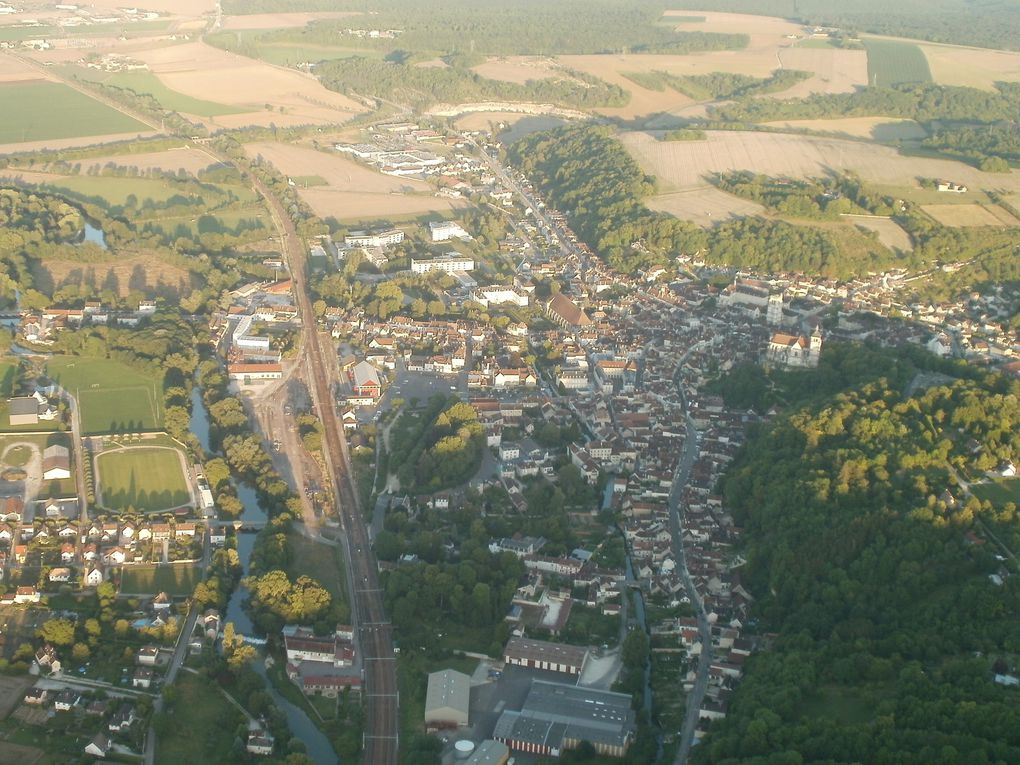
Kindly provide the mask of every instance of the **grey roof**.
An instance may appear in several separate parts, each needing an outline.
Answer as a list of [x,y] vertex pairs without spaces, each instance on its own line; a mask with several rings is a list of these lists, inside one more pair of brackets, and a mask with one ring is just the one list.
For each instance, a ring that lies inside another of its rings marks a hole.
[[529,742],[558,748],[557,737],[620,746],[624,746],[634,727],[635,719],[629,695],[537,680],[533,680],[531,688],[520,713],[506,711],[497,722],[494,737]]
[[504,743],[489,739],[482,742],[478,746],[472,755],[466,760],[465,765],[503,765],[509,757],[509,749]]
[[9,415],[39,415],[40,403],[33,397],[16,397],[9,400]]
[[467,717],[469,708],[470,684],[470,677],[464,673],[450,669],[429,674],[426,701],[426,715],[439,709],[450,708]]
[[587,647],[562,644],[516,637],[512,637],[508,642],[504,651],[504,656],[534,661],[554,662],[563,665],[580,667],[584,664],[588,651]]

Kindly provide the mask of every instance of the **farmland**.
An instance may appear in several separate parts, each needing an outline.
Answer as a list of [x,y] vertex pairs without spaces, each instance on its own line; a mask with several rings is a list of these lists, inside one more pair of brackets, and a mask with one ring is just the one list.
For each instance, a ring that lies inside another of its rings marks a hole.
[[116,154],[79,160],[74,164],[80,164],[83,173],[88,173],[91,168],[101,168],[109,164],[125,167],[135,168],[141,171],[160,170],[175,172],[182,170],[194,174],[216,163],[212,157],[203,151],[183,145],[169,150],[128,154]]
[[925,43],[920,46],[926,57],[935,82],[946,85],[968,86],[992,91],[995,82],[1020,82],[1020,53],[1011,51],[1002,51]]
[[844,220],[864,229],[874,232],[878,237],[880,242],[890,249],[904,253],[910,252],[914,247],[908,233],[890,218],[886,218],[870,216],[845,216]]
[[175,564],[166,566],[133,565],[122,568],[120,593],[135,595],[153,595],[163,592],[175,597],[186,597],[191,595],[197,583],[202,580],[201,568],[195,564]]
[[41,81],[0,83],[0,97],[4,105],[0,118],[0,144],[124,133],[140,133],[148,130],[147,126],[63,84]]
[[171,509],[187,504],[191,498],[183,471],[181,453],[170,447],[158,447],[139,446],[127,448],[121,448],[101,453],[96,459],[97,489],[97,504],[112,510],[125,510],[129,508],[149,512]]
[[997,205],[972,203],[962,204],[941,204],[925,205],[921,208],[943,225],[951,227],[991,226],[1020,226],[1020,222],[1011,214]]
[[854,118],[807,119],[762,123],[767,127],[801,130],[843,136],[870,139],[882,143],[925,139],[929,133],[916,121],[908,119],[881,117],[856,117]]
[[710,186],[667,193],[655,196],[646,201],[650,209],[668,213],[684,220],[688,220],[702,226],[707,226],[731,218],[763,214],[766,209],[755,202],[737,197]]
[[80,406],[83,434],[91,434],[130,431],[158,430],[162,425],[162,394],[157,381],[125,365],[113,360],[62,356],[52,358],[47,365],[47,374],[76,397]]
[[800,44],[793,47],[779,49],[777,55],[784,68],[812,72],[812,77],[786,90],[771,94],[777,98],[800,98],[816,93],[830,93],[851,92],[857,87],[866,85],[868,81],[867,56],[864,51],[835,49],[831,48],[823,49],[804,47]]
[[923,83],[933,81],[928,62],[920,47],[914,43],[891,40],[868,39],[864,41],[867,51],[868,73],[868,83],[874,86],[885,87],[907,83]]
[[76,78],[97,82],[109,86],[132,91],[137,94],[153,96],[165,109],[198,116],[211,117],[241,113],[246,110],[235,106],[230,106],[189,96],[169,88],[157,77],[150,72],[142,71],[109,73],[75,67],[68,72]]
[[834,138],[735,131],[709,131],[707,140],[695,142],[662,142],[649,133],[631,132],[622,134],[623,142],[645,171],[658,176],[664,192],[703,186],[707,175],[733,170],[747,170],[771,176],[818,177],[830,171],[854,171],[866,182],[894,187],[905,193],[918,187],[917,177],[952,178],[974,189],[999,189],[1014,193],[1020,192],[1020,174],[988,174],[957,161],[903,156],[891,148],[858,141],[847,141]]

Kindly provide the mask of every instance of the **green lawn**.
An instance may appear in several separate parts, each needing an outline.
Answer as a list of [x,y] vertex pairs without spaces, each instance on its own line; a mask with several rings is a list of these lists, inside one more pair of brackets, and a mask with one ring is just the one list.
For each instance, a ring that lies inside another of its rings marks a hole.
[[288,575],[292,580],[302,575],[306,575],[320,582],[331,594],[335,602],[340,601],[346,603],[348,599],[346,585],[340,565],[340,559],[337,548],[314,541],[293,530],[287,536],[292,562],[287,571]]
[[118,88],[130,90],[139,95],[150,95],[168,110],[208,117],[242,113],[250,110],[242,108],[194,98],[169,88],[155,75],[148,71],[116,72],[110,73],[74,67],[68,70],[76,77]]
[[873,86],[887,87],[904,83],[923,83],[932,82],[931,72],[926,58],[922,50],[913,43],[888,40],[866,39],[865,44],[867,51],[869,84]]
[[987,500],[996,505],[1002,505],[1011,502],[1020,507],[1020,478],[997,478],[988,483],[972,485],[971,489],[973,494],[981,500]]
[[13,360],[0,361],[0,396],[5,397],[11,397],[14,393],[15,383],[17,383],[19,366],[18,362]]
[[93,434],[157,430],[162,427],[162,392],[157,381],[128,366],[113,360],[62,356],[52,358],[47,365],[47,374],[77,398],[81,411],[83,434]]
[[142,595],[155,594],[164,591],[173,596],[183,597],[191,595],[197,583],[202,579],[200,567],[196,564],[177,564],[167,566],[137,565],[122,567],[120,592],[127,595]]
[[108,509],[123,510],[130,508],[149,512],[175,508],[189,503],[191,498],[181,466],[180,453],[173,449],[154,447],[138,446],[122,450],[108,451],[96,457],[97,482],[102,498],[100,504]]
[[0,143],[9,143],[146,131],[150,128],[128,116],[63,84],[39,81],[0,84],[0,102],[4,103],[0,115]]
[[165,731],[165,735],[160,735],[157,741],[156,761],[161,765],[193,765],[197,763],[214,763],[230,761],[236,730],[245,720],[240,711],[226,700],[218,686],[203,677],[182,671],[175,685],[177,699],[166,712],[167,718],[165,726],[158,725],[157,730]]

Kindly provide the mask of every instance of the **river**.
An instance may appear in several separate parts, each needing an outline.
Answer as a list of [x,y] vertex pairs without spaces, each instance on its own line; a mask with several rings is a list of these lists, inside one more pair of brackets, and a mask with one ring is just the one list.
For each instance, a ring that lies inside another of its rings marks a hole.
[[[305,712],[282,696],[276,689],[266,675],[264,650],[259,649],[259,656],[252,666],[265,679],[267,690],[277,706],[286,716],[292,735],[304,742],[308,756],[318,765],[335,765],[340,762],[328,739],[315,725]],[[209,438],[209,422],[199,386],[195,385],[192,391],[192,408],[190,429],[197,437],[206,454],[212,454]],[[238,634],[255,635],[254,628],[248,615],[242,607],[243,589],[240,585],[230,598],[224,622],[232,622]],[[245,484],[234,482],[234,486],[244,509],[240,520],[262,521],[266,519],[266,513],[259,505],[255,490]],[[248,575],[250,559],[257,535],[253,533],[237,533],[237,549],[244,575]]]

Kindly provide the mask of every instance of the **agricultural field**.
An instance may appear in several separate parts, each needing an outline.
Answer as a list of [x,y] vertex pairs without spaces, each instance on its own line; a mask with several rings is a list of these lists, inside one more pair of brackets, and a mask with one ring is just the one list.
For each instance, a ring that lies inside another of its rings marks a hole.
[[865,40],[867,55],[868,83],[874,86],[887,87],[900,84],[933,82],[927,58],[919,46],[911,42],[883,39],[874,39],[870,38]]
[[856,226],[873,232],[877,234],[880,242],[888,248],[901,253],[907,253],[913,251],[913,244],[908,233],[890,218],[884,218],[869,216],[844,216],[844,220]]
[[192,500],[184,472],[182,453],[170,447],[134,446],[105,451],[96,457],[97,504],[112,510],[124,510],[130,508],[146,512],[166,510],[186,505]]
[[859,141],[849,141],[824,137],[736,131],[708,131],[707,140],[694,142],[664,142],[647,132],[626,132],[621,135],[622,141],[644,170],[658,177],[663,192],[690,189],[706,185],[705,177],[714,173],[735,170],[747,170],[772,176],[819,177],[830,171],[854,171],[867,183],[886,185],[890,193],[903,195],[919,187],[918,178],[951,178],[976,190],[984,189],[1001,190],[1006,193],[1020,193],[1020,173],[1000,174],[984,173],[966,164],[950,160],[902,156],[892,148]]
[[244,147],[250,157],[260,156],[289,177],[319,176],[326,181],[326,185],[310,185],[297,191],[319,217],[333,216],[340,220],[374,219],[395,216],[417,215],[432,212],[445,212],[464,205],[456,200],[436,196],[432,188],[423,181],[386,175],[333,152],[323,152],[307,147],[274,143],[252,143]]
[[113,87],[130,90],[139,95],[149,95],[156,99],[164,108],[182,113],[205,117],[212,117],[242,113],[245,109],[192,97],[168,88],[159,78],[147,71],[120,72],[104,72],[73,66],[67,73],[75,77]]
[[163,592],[175,597],[184,597],[192,594],[197,583],[202,580],[201,568],[195,564],[174,564],[165,566],[147,565],[138,565],[126,566],[121,569],[120,593],[134,595],[153,595]]
[[829,48],[824,49],[804,47],[799,42],[796,46],[781,49],[776,53],[784,68],[814,73],[812,77],[789,88],[769,95],[776,98],[800,98],[819,93],[830,93],[853,92],[857,87],[868,85],[867,54],[861,50],[856,50]]
[[997,205],[973,203],[963,204],[941,204],[923,205],[922,209],[943,225],[951,227],[1004,226],[1020,226],[1020,221],[1007,211]]
[[[185,269],[171,264],[156,254],[146,254],[129,257],[111,255],[110,260],[85,264],[70,260],[48,259],[34,263],[32,267],[32,273],[37,285],[47,290],[70,284],[80,284],[84,278],[113,291],[125,298],[133,291],[159,292],[169,295],[187,295],[192,291],[193,275]],[[165,218],[160,223],[167,223]]]
[[472,70],[484,78],[524,84],[530,80],[536,80],[566,76],[558,66],[556,60],[550,57],[526,56],[513,56],[509,57],[491,57],[484,63],[471,68]]
[[360,14],[353,12],[283,12],[273,13],[225,16],[221,27],[226,30],[272,30],[289,27],[303,27],[312,22],[323,20],[341,18]]
[[149,65],[153,74],[169,89],[189,97],[235,107],[243,107],[248,113],[210,117],[207,123],[221,127],[235,127],[252,124],[298,124],[343,122],[364,109],[361,105],[346,97],[328,90],[311,75],[278,67],[217,49],[199,41],[135,52],[136,56]]
[[935,82],[944,85],[968,86],[992,91],[995,81],[1020,82],[1020,52],[991,50],[930,43],[920,43]]
[[47,374],[76,397],[80,407],[83,435],[130,431],[134,432],[157,430],[162,427],[162,393],[159,382],[130,367],[113,360],[63,356],[51,358],[47,365]]
[[881,117],[855,117],[845,118],[791,120],[762,123],[764,126],[784,129],[803,130],[840,136],[869,139],[881,143],[891,143],[899,141],[917,141],[928,137],[928,132],[916,121],[908,119]]
[[185,145],[163,151],[117,154],[78,160],[71,163],[81,165],[81,173],[86,173],[92,168],[102,168],[110,164],[118,166],[135,168],[141,171],[156,170],[175,172],[182,170],[193,175],[219,162],[202,150]]
[[0,113],[0,144],[106,135],[124,133],[142,133],[150,129],[144,124],[63,84],[38,80],[25,82],[8,82],[0,84],[0,98],[5,106]]
[[696,188],[657,195],[645,202],[650,209],[668,213],[680,219],[690,221],[704,227],[732,218],[766,214],[765,208],[758,203],[735,196],[708,185],[700,188]]

